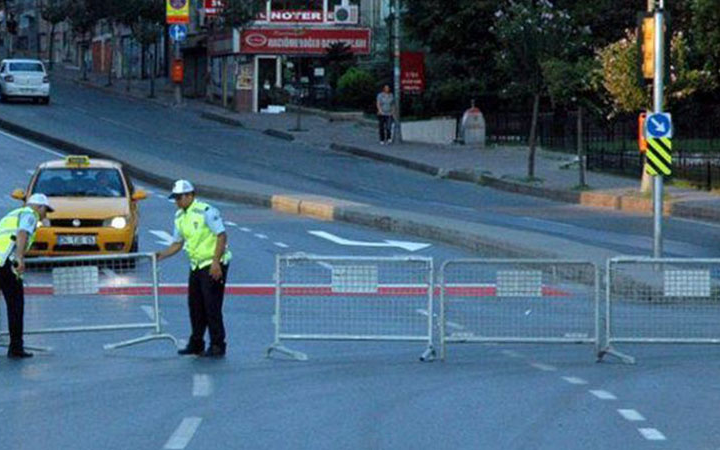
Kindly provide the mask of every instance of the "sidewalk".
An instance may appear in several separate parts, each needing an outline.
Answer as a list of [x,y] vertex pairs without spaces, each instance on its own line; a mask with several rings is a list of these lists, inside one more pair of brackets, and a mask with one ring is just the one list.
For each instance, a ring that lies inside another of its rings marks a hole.
[[[588,171],[585,179],[590,189],[578,191],[578,171],[572,155],[546,151],[539,148],[536,157],[536,181],[526,181],[528,151],[526,147],[494,146],[482,149],[459,145],[430,145],[414,143],[383,145],[378,143],[374,120],[353,121],[335,120],[304,112],[299,118],[302,131],[292,131],[299,125],[297,112],[278,114],[235,113],[201,99],[184,99],[185,104],[181,107],[198,113],[204,118],[259,131],[275,137],[303,144],[328,148],[398,165],[440,177],[486,185],[498,189],[589,206],[647,214],[652,213],[652,197],[638,192],[640,180]],[[116,95],[154,102],[169,107],[173,104],[172,84],[161,78],[156,80],[156,98],[148,100],[149,80],[132,80],[130,92],[126,91],[126,80],[114,80],[112,86],[107,86],[107,76],[89,73],[89,82],[79,82],[79,70],[57,65],[52,76],[74,81],[82,85]],[[673,216],[699,219],[720,222],[720,196],[703,191],[666,186],[665,213]]]

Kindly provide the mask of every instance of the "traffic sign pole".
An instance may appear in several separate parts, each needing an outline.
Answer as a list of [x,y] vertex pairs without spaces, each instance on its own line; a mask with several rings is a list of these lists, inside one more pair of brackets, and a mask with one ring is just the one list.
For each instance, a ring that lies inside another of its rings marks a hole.
[[[657,0],[654,10],[655,30],[655,37],[654,41],[655,51],[654,78],[653,92],[654,100],[654,113],[663,113],[663,96],[664,88],[663,83],[664,67],[664,7],[665,0]],[[654,178],[653,203],[654,241],[653,239],[653,257],[658,258],[662,257],[663,249],[663,234],[662,230],[663,208],[663,173],[658,173]]]

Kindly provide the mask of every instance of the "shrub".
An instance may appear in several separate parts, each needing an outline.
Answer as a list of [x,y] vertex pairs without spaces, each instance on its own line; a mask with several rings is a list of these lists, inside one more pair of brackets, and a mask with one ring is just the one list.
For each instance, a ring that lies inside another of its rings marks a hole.
[[375,80],[371,73],[365,70],[353,67],[346,71],[340,78],[338,82],[338,87],[336,100],[341,106],[362,109],[368,111],[374,110],[374,100],[377,93]]

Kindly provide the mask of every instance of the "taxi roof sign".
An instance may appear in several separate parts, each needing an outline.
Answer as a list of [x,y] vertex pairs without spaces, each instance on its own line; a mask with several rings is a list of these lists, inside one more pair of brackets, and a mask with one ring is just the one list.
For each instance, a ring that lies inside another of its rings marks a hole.
[[66,165],[71,166],[90,166],[90,160],[88,156],[84,155],[68,155],[65,159]]

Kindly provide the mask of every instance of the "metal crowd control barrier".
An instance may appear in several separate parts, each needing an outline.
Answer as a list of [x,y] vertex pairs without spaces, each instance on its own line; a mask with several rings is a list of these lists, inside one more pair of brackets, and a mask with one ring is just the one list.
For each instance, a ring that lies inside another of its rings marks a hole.
[[269,357],[273,350],[299,360],[307,360],[307,354],[286,348],[281,342],[289,340],[415,341],[427,343],[420,360],[431,360],[435,354],[432,343],[433,305],[433,262],[431,258],[413,257],[366,257],[301,255],[279,255],[276,260],[275,342],[266,350]]
[[440,273],[441,294],[440,305],[440,323],[441,359],[445,358],[447,344],[460,343],[580,343],[595,344],[596,352],[599,346],[599,298],[598,271],[594,264],[582,261],[503,259],[468,259],[447,261],[442,265]]
[[[24,276],[25,294],[25,324],[24,335],[30,335],[146,329],[151,332],[138,338],[105,345],[104,349],[114,349],[155,340],[171,340],[177,347],[177,340],[171,335],[163,332],[160,315],[157,259],[153,253],[136,253],[134,254],[80,256],[26,259],[27,269]],[[32,312],[42,310],[49,302],[63,309],[53,308],[53,318],[47,321],[66,326],[40,327]],[[151,321],[124,321],[125,317],[135,319],[137,315],[147,316]],[[1,331],[0,336],[8,336],[8,331]],[[44,349],[27,346],[27,348]]]
[[628,363],[635,363],[635,358],[616,350],[613,345],[617,343],[720,344],[720,259],[710,259],[618,257],[609,260],[607,264],[606,309],[606,342],[599,354],[600,359],[606,354],[616,356]]

